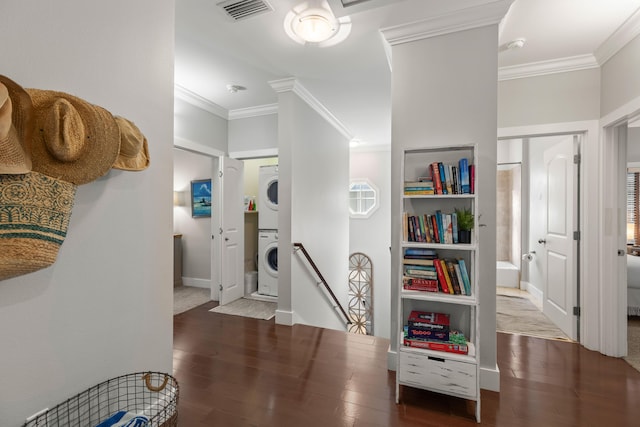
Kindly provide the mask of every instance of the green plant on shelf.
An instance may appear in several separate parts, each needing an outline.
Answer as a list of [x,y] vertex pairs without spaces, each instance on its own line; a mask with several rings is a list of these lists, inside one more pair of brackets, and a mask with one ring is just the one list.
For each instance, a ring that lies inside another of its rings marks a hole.
[[472,230],[474,227],[474,218],[472,212],[468,209],[455,209],[456,216],[457,220],[458,229],[468,231]]

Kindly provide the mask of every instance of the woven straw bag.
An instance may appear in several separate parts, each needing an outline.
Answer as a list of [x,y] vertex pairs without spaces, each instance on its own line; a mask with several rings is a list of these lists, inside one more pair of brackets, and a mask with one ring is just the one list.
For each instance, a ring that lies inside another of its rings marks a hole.
[[26,174],[10,175],[0,175],[0,280],[22,275],[48,267],[55,262],[59,248],[66,237],[77,186],[36,172],[31,172]]

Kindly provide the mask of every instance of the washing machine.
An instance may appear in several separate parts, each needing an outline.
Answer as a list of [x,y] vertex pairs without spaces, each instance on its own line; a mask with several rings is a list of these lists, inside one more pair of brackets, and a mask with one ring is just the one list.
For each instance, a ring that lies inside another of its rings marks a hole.
[[258,251],[259,255],[258,264],[258,294],[273,296],[278,296],[278,232],[275,230],[260,230],[258,234]]
[[258,228],[263,229],[278,230],[278,165],[260,166],[258,180],[259,187],[258,202]]

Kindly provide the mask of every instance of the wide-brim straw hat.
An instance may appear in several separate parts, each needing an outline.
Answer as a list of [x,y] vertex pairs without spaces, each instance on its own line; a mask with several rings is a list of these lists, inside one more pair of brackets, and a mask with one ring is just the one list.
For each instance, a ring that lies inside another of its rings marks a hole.
[[60,247],[66,237],[77,186],[36,172],[31,172],[26,174],[0,175],[0,257],[0,280],[22,275],[48,267],[55,262]]
[[78,185],[89,183],[104,175],[110,170],[118,155],[120,146],[120,131],[113,115],[105,109],[66,93],[47,90],[26,89],[32,100],[35,119],[35,128],[31,148],[31,157],[34,171]]
[[30,147],[34,121],[32,104],[31,99],[25,89],[7,77],[0,75],[0,174],[21,174],[29,172],[31,168]]
[[149,166],[150,160],[149,156],[147,139],[134,123],[122,117],[116,116],[115,119],[120,131],[120,148],[118,156],[112,168],[129,171],[140,171],[145,169]]

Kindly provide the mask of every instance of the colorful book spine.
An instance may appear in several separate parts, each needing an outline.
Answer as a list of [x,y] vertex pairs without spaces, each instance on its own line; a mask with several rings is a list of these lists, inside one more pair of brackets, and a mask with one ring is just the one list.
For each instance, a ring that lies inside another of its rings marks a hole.
[[453,243],[456,244],[458,243],[458,230],[457,219],[457,215],[455,212],[451,214],[452,226],[452,233]]
[[442,189],[442,194],[448,194],[446,184],[446,180],[445,167],[443,163],[441,162],[437,162],[438,167],[440,176],[440,180]]
[[464,194],[468,194],[472,191],[470,189],[469,168],[468,161],[465,157],[459,160],[459,172],[460,176],[461,192]]
[[443,194],[442,186],[440,176],[440,172],[439,167],[437,162],[435,162],[430,165],[435,194]]
[[470,282],[470,278],[466,266],[464,259],[458,259],[458,264],[460,268],[461,275],[467,292],[467,295],[472,295]]
[[404,345],[409,347],[418,348],[437,351],[447,352],[459,354],[468,354],[468,346],[460,344],[448,342],[436,341],[429,341],[417,339],[408,338],[404,338]]
[[460,267],[458,263],[454,263],[454,267],[455,273],[457,280],[460,285],[462,295],[468,295],[464,281],[462,277]]
[[448,291],[449,294],[455,294],[453,286],[451,280],[450,276],[449,278],[448,268],[445,261],[446,260],[440,259],[440,262],[443,274]]

